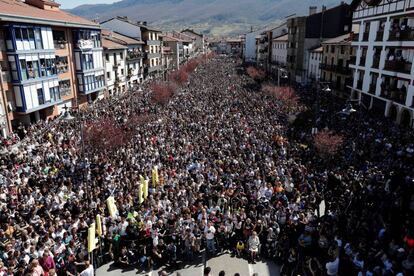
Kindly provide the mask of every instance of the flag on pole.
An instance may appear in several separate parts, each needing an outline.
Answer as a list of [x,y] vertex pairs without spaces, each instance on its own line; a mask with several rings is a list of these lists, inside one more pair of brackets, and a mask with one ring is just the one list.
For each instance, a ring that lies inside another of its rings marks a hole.
[[95,227],[95,223],[92,223],[88,229],[88,251],[89,253],[93,251],[95,248],[96,241],[95,240],[95,234],[96,230]]
[[96,217],[96,232],[100,238],[100,235],[101,237],[103,233],[102,230],[102,225],[101,216],[98,214]]

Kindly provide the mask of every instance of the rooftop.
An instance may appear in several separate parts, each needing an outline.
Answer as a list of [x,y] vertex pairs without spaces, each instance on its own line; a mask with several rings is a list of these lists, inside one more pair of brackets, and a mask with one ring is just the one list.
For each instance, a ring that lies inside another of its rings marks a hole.
[[134,21],[125,16],[118,16],[101,22],[101,24],[114,20],[119,20],[141,28],[146,29],[150,31],[157,32],[162,32],[158,29],[154,28],[147,25],[147,22],[139,21]]
[[349,32],[348,34],[346,34],[333,38],[323,41],[322,44],[350,44],[351,42],[351,37]]
[[59,9],[56,2],[45,1],[44,3],[54,7],[51,9],[43,9],[23,2],[18,0],[0,0],[0,21],[8,21],[17,22],[32,23],[48,25],[76,27],[99,28],[99,24],[78,16],[76,16]]
[[288,34],[284,34],[286,35],[281,35],[283,36],[276,37],[271,40],[275,41],[281,41],[285,42],[283,41],[288,41]]
[[128,48],[124,45],[118,43],[114,41],[113,40],[106,36],[102,36],[102,45],[104,49],[117,50],[117,49],[122,50],[122,49],[126,49]]

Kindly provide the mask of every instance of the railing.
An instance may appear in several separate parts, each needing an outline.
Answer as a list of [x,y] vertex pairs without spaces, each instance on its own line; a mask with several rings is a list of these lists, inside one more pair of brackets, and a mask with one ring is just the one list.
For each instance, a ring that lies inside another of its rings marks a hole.
[[64,41],[58,41],[54,40],[53,43],[54,43],[54,47],[56,50],[61,49],[65,49],[66,47],[66,43],[68,42]]
[[68,64],[58,64],[56,65],[57,73],[60,74],[68,72],[69,68],[68,70]]
[[412,29],[407,29],[403,30],[391,30],[389,36],[389,41],[413,41],[414,39],[414,30]]
[[361,57],[360,60],[359,66],[365,66],[366,58],[365,57]]
[[374,84],[370,84],[369,89],[369,93],[375,95],[376,91],[376,85]]
[[127,60],[133,60],[140,59],[144,57],[144,53],[140,52],[131,52],[127,54],[126,59]]
[[407,95],[406,91],[396,88],[390,89],[383,88],[381,91],[381,97],[394,101],[401,104],[405,104]]
[[403,73],[410,74],[412,65],[412,63],[407,62],[403,60],[393,60],[391,61],[386,61],[385,64],[384,70],[399,72]]
[[350,75],[351,73],[351,69],[347,67],[340,66],[336,66],[336,72],[340,74],[346,75]]
[[374,55],[373,61],[372,68],[377,68],[377,69],[379,68],[380,58],[381,57],[375,57]]
[[377,32],[376,41],[382,41],[384,36],[384,31],[379,31]]
[[359,41],[359,33],[354,33],[352,37],[352,41],[356,42]]

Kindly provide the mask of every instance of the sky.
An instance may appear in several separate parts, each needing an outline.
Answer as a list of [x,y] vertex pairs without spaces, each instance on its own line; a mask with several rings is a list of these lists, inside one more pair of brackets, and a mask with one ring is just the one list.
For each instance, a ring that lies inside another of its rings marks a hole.
[[68,9],[76,7],[80,5],[87,4],[98,4],[111,3],[116,2],[116,0],[57,0],[57,2],[61,4],[61,8],[66,9]]

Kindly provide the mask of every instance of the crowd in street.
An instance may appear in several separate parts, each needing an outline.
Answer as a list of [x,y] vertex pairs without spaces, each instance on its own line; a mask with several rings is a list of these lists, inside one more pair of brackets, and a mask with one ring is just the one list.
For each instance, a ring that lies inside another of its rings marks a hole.
[[[0,275],[93,275],[93,266],[112,261],[119,268],[135,267],[146,271],[163,267],[173,271],[185,263],[197,262],[203,253],[207,258],[225,251],[253,263],[259,259],[279,262],[282,275],[309,275],[408,276],[414,273],[414,156],[413,133],[363,111],[345,117],[321,116],[318,121],[320,127],[328,127],[345,137],[345,144],[334,160],[320,159],[312,144],[312,123],[298,115],[298,123],[290,124],[280,102],[268,95],[252,89],[253,80],[246,75],[240,61],[220,56],[200,65],[190,77],[188,84],[178,90],[167,104],[156,104],[151,99],[150,86],[95,103],[80,113],[75,112],[73,121],[57,119],[26,128],[3,144],[0,160]],[[81,154],[80,125],[103,119],[116,121],[121,130],[133,133],[129,142],[111,152],[94,150],[87,146]],[[103,233],[92,258],[87,249],[88,228],[99,213],[102,218]],[[139,205],[140,175],[150,179],[148,197]],[[315,98],[312,89],[297,89],[304,105],[312,106]],[[114,196],[118,214],[112,217],[108,211],[106,198]],[[155,185],[151,178],[154,166],[158,167],[159,179]],[[148,117],[143,122],[130,124],[131,117],[135,123],[140,116]]]

